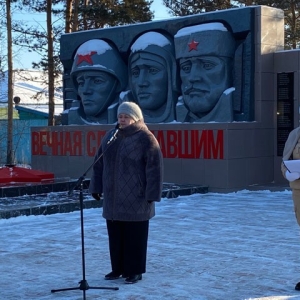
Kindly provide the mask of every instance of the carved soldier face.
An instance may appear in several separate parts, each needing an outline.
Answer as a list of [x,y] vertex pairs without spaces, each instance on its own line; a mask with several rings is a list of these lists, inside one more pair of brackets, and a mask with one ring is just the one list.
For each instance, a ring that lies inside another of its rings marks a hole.
[[223,92],[231,86],[231,78],[230,74],[231,66],[229,66],[229,59],[210,56],[200,56],[198,57],[180,58],[180,75],[182,82],[181,86],[184,102],[193,113],[198,114],[207,113],[214,108]]
[[165,62],[162,58],[156,55],[148,53],[138,53],[133,56],[131,61],[130,70],[131,70],[130,77],[132,92],[139,105],[142,109],[155,110],[161,107],[167,101],[168,81],[168,75]]
[[114,90],[117,85],[117,79],[112,75],[108,73],[99,70],[97,71],[86,71],[78,72],[76,79],[78,86],[78,93],[81,99],[84,110],[86,116],[95,116],[105,111],[112,102],[115,96]]

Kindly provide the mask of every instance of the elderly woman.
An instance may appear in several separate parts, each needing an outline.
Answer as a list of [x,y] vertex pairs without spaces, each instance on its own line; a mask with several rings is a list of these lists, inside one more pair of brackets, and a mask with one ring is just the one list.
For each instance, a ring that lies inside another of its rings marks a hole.
[[[118,118],[119,130],[116,135],[113,129],[104,137],[95,158],[96,162],[93,168],[89,189],[95,199],[99,199],[103,192],[103,216],[106,220],[109,242],[110,255],[112,271],[104,277],[108,280],[117,279],[121,276],[125,278],[125,283],[135,283],[142,279],[142,274],[146,272],[146,261],[149,221],[155,214],[155,203],[161,200],[163,172],[162,154],[157,140],[144,123],[142,112],[138,105],[132,102],[123,102],[118,109]],[[115,139],[111,138],[115,135]]]

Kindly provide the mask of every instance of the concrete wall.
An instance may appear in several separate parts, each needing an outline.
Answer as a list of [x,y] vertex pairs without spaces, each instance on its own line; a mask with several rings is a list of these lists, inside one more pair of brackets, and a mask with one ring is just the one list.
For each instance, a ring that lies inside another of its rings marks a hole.
[[[276,90],[277,82],[277,73],[293,73],[294,77],[294,97],[291,102],[294,107],[294,121],[293,128],[299,127],[299,112],[300,114],[299,107],[299,101],[300,97],[299,92],[300,76],[299,78],[300,62],[300,50],[296,49],[298,50],[282,51],[278,52],[274,54],[274,79],[275,83],[274,86],[274,90]],[[275,167],[274,176],[274,181],[279,183],[287,181],[283,177],[280,170],[281,156],[277,156],[275,152],[274,161],[274,169]],[[277,142],[275,139],[275,148]],[[276,93],[276,91],[273,92]]]
[[287,182],[281,175],[280,168],[281,158],[276,157],[277,139],[277,100],[276,92],[277,88],[276,73],[275,67],[277,58],[276,56],[276,52],[284,50],[284,16],[283,11],[263,6],[256,9],[256,22],[257,34],[255,39],[256,41],[256,50],[257,52],[255,64],[255,117],[256,121],[261,123],[262,127],[272,136],[272,140],[257,139],[253,147],[257,144],[262,143],[270,143],[269,147],[273,150],[270,153],[274,158],[273,164],[265,166],[271,169],[274,175],[273,182],[280,183]]
[[[273,139],[273,128],[263,128],[259,122],[229,123],[225,125],[216,123],[206,124],[171,124],[149,125],[161,145],[164,156],[164,164],[165,168],[164,181],[170,183],[208,185],[211,191],[230,191],[242,189],[255,184],[266,184],[272,182],[274,173],[273,162],[274,158]],[[33,142],[33,148],[32,165],[35,169],[46,170],[54,173],[56,178],[78,178],[83,175],[92,163],[95,152],[99,144],[109,125],[99,125],[97,126],[68,126],[36,128],[32,128]],[[87,177],[91,176],[89,171]]]

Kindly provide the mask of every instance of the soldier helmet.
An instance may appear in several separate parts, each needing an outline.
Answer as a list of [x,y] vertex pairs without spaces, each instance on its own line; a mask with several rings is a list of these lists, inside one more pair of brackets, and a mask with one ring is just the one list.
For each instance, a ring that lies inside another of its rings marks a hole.
[[130,65],[132,60],[136,53],[140,53],[142,52],[146,53],[150,53],[163,58],[166,63],[166,67],[168,71],[172,85],[172,90],[178,90],[177,71],[175,56],[174,41],[166,35],[153,31],[144,33],[138,37],[131,47],[131,52],[129,56],[129,60],[128,64]]
[[127,68],[118,50],[103,40],[98,39],[94,39],[88,41],[84,43],[78,48],[74,57],[74,60],[71,72],[71,77],[74,85],[77,86],[76,79],[76,73],[83,71],[88,71],[97,70],[106,72],[112,75],[117,79],[119,84],[118,91],[122,90],[126,87],[127,83]]

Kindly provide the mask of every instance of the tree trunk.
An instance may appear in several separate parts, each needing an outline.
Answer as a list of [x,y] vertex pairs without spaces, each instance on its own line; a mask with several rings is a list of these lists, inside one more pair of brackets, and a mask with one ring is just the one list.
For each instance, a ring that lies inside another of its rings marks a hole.
[[78,31],[78,14],[79,0],[74,0],[74,4],[73,8],[74,6],[73,21],[72,32],[74,32]]
[[54,83],[54,68],[53,47],[53,40],[52,19],[52,0],[47,0],[47,29],[48,51],[48,85],[49,109],[48,126],[52,126],[55,125],[54,112],[55,103],[54,102],[54,88],[55,90]]
[[[88,29],[87,18],[86,13],[84,13],[83,18],[83,29],[86,30]],[[86,8],[88,7],[88,0],[85,0],[84,3],[84,8],[86,12]]]
[[66,14],[65,29],[65,33],[70,33],[72,30],[71,22],[72,12],[72,4],[73,0],[67,0],[66,3]]
[[7,164],[12,165],[10,164],[14,164],[13,141],[13,73],[12,50],[12,42],[11,21],[12,23],[11,16],[11,0],[6,0],[6,10],[7,32],[7,52],[8,60],[7,58],[8,68],[8,111],[7,134]]

